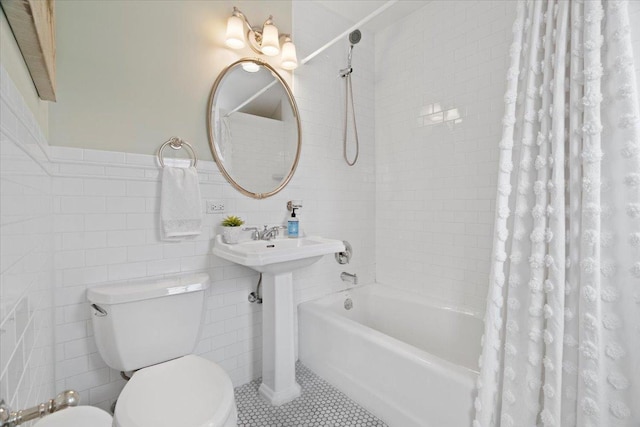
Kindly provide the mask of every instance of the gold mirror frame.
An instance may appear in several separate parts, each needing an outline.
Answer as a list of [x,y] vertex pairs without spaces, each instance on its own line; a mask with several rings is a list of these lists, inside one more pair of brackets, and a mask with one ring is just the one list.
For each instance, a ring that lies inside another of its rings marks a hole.
[[[287,83],[271,65],[257,58],[243,58],[227,66],[219,75],[214,83],[213,87],[210,94],[207,110],[207,126],[209,141],[209,145],[214,159],[220,171],[228,182],[238,191],[247,196],[257,199],[263,199],[274,195],[281,191],[289,182],[293,176],[297,167],[300,156],[302,139],[301,136],[301,125],[298,107],[291,90]],[[274,190],[263,193],[257,193],[249,191],[237,183],[226,170],[221,159],[218,157],[215,145],[213,127],[211,118],[214,99],[217,91],[226,74],[237,66],[247,62],[251,62],[261,67],[268,69],[286,91],[292,111],[296,121],[298,136],[297,149],[294,161],[285,179]]]

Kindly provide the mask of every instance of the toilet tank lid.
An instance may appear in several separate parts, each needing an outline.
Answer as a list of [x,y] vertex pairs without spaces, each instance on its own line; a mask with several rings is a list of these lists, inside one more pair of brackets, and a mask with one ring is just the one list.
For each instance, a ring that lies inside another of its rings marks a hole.
[[94,287],[87,290],[87,298],[91,303],[114,304],[130,302],[179,294],[206,290],[209,286],[210,280],[209,275],[205,273],[199,273],[190,275],[171,277],[156,279],[140,279],[106,284]]

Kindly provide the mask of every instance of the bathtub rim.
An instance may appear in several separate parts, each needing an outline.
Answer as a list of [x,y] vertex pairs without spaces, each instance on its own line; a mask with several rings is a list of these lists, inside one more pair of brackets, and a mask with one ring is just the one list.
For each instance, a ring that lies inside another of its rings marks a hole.
[[[385,294],[396,299],[407,299],[413,302],[418,300],[428,306],[470,316],[484,322],[485,311],[476,310],[466,307],[455,306],[443,300],[412,291],[378,282],[371,283],[353,286],[315,299],[304,301],[305,302],[317,300],[334,295],[347,292],[351,292],[370,288],[378,294]],[[402,294],[402,298],[399,294],[398,293]]]
[[[423,363],[430,367],[437,366],[448,370],[461,379],[468,379],[470,374],[475,378],[479,373],[479,367],[473,369],[466,366],[457,364],[391,336],[335,312],[329,311],[325,308],[330,302],[323,305],[321,301],[329,301],[334,302],[339,301],[339,297],[357,291],[372,290],[379,295],[391,289],[398,289],[376,283],[372,283],[350,288],[321,297],[303,302],[298,305],[298,311],[303,310],[327,320],[333,325],[344,325],[349,329],[362,333],[386,348],[406,355],[409,359]],[[395,293],[388,296],[400,300],[412,297],[418,298],[428,306],[473,317],[482,322],[482,318],[474,312],[466,312],[454,307],[436,305],[427,300],[423,296],[399,289],[405,298],[401,298]],[[479,350],[481,337],[478,337],[478,348]]]

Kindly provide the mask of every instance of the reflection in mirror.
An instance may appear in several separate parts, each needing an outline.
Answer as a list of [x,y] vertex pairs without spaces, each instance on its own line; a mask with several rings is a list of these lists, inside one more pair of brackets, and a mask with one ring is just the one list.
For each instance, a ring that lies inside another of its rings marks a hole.
[[297,107],[289,87],[279,74],[269,65],[257,59],[243,59],[232,64],[223,71],[214,84],[209,102],[208,119],[209,141],[214,158],[225,178],[237,189],[250,197],[263,198],[277,193],[289,182],[297,165],[300,152],[300,125]]

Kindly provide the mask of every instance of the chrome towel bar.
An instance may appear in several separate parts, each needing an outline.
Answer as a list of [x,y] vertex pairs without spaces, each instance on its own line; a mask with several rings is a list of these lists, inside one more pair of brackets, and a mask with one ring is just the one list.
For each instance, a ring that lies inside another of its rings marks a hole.
[[163,153],[164,149],[168,146],[175,150],[183,149],[183,146],[187,148],[190,152],[192,159],[192,166],[197,167],[198,160],[197,155],[192,145],[182,139],[174,136],[162,144],[157,154],[158,161],[161,167],[165,166],[163,157]]

